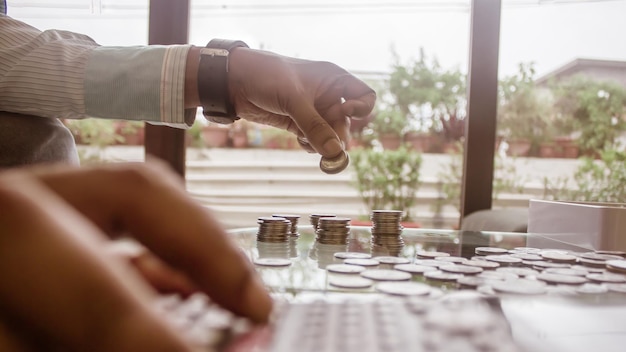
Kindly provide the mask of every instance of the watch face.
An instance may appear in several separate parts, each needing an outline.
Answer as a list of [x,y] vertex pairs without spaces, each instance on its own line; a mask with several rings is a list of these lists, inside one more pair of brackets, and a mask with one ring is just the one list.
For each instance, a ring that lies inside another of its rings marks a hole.
[[207,115],[211,113],[210,112],[206,113],[207,112],[203,112],[203,114],[207,120],[208,120],[215,123],[224,124],[231,124],[235,121],[239,119],[238,117],[232,118],[233,117],[217,116]]

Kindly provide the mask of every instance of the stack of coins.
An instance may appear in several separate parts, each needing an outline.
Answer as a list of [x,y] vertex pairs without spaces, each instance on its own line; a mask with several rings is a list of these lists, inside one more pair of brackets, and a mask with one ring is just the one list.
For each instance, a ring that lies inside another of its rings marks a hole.
[[316,214],[312,214],[309,216],[310,222],[313,227],[313,230],[316,231],[318,227],[319,220],[320,218],[329,217],[336,217],[336,215],[334,214],[330,214],[318,213]]
[[257,222],[259,225],[259,229],[257,235],[257,242],[268,242],[277,243],[288,242],[291,236],[290,231],[292,225],[290,221],[284,218],[280,217],[259,217]]
[[372,236],[371,240],[372,244],[372,250],[379,253],[386,252],[391,255],[398,255],[404,247],[404,242],[401,235],[403,228],[400,223],[404,212],[397,210],[373,210],[371,214],[372,226],[371,228]]
[[316,241],[321,244],[340,245],[346,245],[348,240],[350,219],[341,217],[323,217],[319,219],[316,234]]
[[275,217],[284,218],[290,221],[290,226],[288,230],[289,233],[291,237],[299,237],[298,228],[298,223],[300,216],[301,215],[289,214],[274,214],[271,216]]

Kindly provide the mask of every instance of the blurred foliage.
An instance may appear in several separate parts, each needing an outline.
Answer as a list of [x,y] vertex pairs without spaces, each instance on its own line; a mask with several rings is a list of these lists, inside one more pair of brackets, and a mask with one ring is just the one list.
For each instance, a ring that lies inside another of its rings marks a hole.
[[370,212],[377,209],[391,209],[404,211],[404,221],[412,220],[411,210],[416,201],[416,194],[421,184],[420,179],[420,170],[422,162],[421,153],[402,147],[400,149],[380,151],[373,149],[355,149],[350,152],[351,164],[355,172],[356,179],[353,184],[357,189],[362,200]]
[[592,154],[613,144],[618,136],[626,130],[626,122],[624,118],[626,110],[626,89],[615,82],[596,81],[583,77],[574,77],[573,79],[553,85],[553,90],[557,98],[555,106],[559,115],[563,119],[571,121],[569,129],[581,132],[578,141],[582,154]]
[[557,132],[552,120],[553,114],[551,95],[547,92],[543,92],[537,88],[534,82],[535,69],[532,64],[525,64],[521,63],[516,75],[506,77],[499,82],[499,94],[498,127],[500,135],[509,140],[528,140],[531,145],[531,153],[535,154],[542,142],[552,139]]
[[544,187],[544,198],[552,200],[592,202],[607,202],[626,203],[626,152],[622,146],[616,145],[607,146],[600,153],[600,159],[596,160],[589,157],[585,157],[581,158],[581,163],[572,178],[564,177],[558,178],[554,180],[544,177],[543,181]]

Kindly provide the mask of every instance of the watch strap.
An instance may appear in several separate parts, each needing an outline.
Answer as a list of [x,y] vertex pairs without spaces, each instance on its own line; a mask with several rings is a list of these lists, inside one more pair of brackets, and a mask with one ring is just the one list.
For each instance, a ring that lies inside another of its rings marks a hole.
[[214,39],[208,43],[206,47],[200,50],[200,56],[198,72],[198,92],[203,111],[203,115],[210,121],[223,124],[229,124],[238,119],[234,105],[231,101],[228,84],[228,57],[231,50],[238,47],[248,47],[244,42],[236,40]]

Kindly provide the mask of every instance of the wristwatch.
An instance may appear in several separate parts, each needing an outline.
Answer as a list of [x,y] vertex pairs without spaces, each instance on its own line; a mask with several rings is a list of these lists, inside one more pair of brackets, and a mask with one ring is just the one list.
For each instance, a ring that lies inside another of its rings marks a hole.
[[228,58],[231,50],[238,47],[248,47],[244,42],[237,40],[213,39],[206,46],[200,50],[200,56],[198,72],[198,92],[203,111],[203,115],[210,121],[222,124],[230,124],[239,119],[237,116],[234,106],[230,99],[228,84]]

